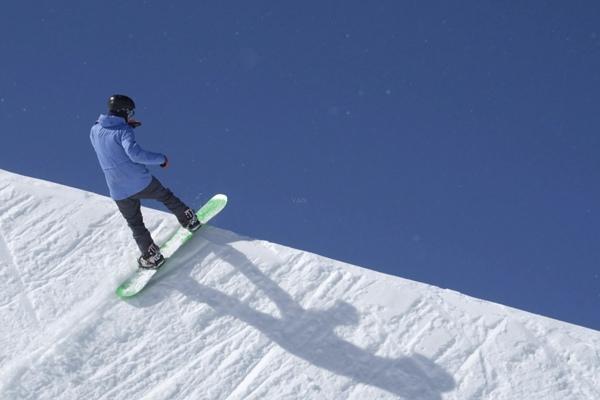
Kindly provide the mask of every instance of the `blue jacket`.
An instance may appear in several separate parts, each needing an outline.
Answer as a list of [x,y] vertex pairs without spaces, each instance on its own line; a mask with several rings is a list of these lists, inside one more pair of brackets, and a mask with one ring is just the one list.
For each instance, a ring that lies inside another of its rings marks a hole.
[[160,165],[166,161],[166,155],[145,151],[136,142],[133,128],[128,125],[124,118],[118,116],[101,114],[96,123],[91,129],[90,138],[105,176],[111,197],[115,200],[121,200],[129,197],[143,190],[151,183],[152,176],[145,165]]

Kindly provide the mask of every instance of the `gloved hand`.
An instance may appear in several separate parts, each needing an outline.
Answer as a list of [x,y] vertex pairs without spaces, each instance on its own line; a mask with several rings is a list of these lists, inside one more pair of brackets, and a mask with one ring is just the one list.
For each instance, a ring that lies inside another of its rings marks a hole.
[[132,118],[130,119],[127,120],[128,125],[134,128],[141,126],[142,123],[141,122],[136,120]]
[[169,165],[169,161],[167,157],[165,155],[165,161],[161,164],[160,165],[161,168],[167,168]]

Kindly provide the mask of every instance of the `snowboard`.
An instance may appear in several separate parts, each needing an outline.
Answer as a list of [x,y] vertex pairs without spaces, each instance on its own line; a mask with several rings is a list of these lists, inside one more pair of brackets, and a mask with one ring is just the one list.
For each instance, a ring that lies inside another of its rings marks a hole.
[[[130,276],[117,288],[116,293],[120,298],[128,298],[134,296],[143,290],[148,283],[156,273],[163,269],[175,252],[192,237],[195,232],[193,233],[182,227],[180,227],[160,248],[162,253],[165,258],[165,262],[159,269],[147,269],[139,268]],[[207,223],[225,207],[227,203],[227,196],[223,194],[217,194],[209,200],[196,212],[196,216],[203,225]]]

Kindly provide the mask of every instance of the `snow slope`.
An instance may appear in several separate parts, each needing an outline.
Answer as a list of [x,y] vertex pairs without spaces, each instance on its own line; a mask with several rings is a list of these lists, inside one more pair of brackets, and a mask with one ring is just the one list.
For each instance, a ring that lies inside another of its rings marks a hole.
[[[104,196],[0,171],[0,399],[482,399],[600,399],[600,332],[537,316],[442,289],[360,268],[313,254],[246,237],[207,226],[182,249],[147,292],[127,302],[115,297],[114,288],[134,267],[136,249],[125,224],[112,201]],[[156,210],[144,209],[146,222],[159,243],[177,227],[174,217]],[[237,207],[234,198],[228,207]]]

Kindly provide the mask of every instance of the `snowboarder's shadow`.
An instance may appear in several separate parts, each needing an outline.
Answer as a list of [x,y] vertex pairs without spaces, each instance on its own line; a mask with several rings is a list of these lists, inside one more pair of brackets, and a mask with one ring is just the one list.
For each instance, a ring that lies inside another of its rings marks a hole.
[[[455,386],[454,379],[444,369],[425,357],[418,354],[397,358],[382,357],[371,353],[339,337],[334,330],[338,326],[359,324],[359,316],[355,307],[348,303],[340,301],[327,310],[305,309],[258,268],[252,261],[230,244],[229,240],[239,241],[239,237],[232,238],[218,233],[210,236],[210,240],[220,248],[215,254],[232,266],[269,297],[279,310],[280,318],[256,310],[238,299],[198,282],[193,278],[182,281],[183,270],[190,274],[197,263],[189,262],[163,275],[177,274],[177,284],[175,288],[191,300],[209,305],[216,313],[232,316],[252,326],[288,352],[316,366],[358,382],[377,387],[399,396],[413,400],[441,400],[441,393],[452,390]],[[141,296],[137,305],[147,306],[156,301],[159,291],[155,291],[153,296]],[[215,246],[207,246],[203,252],[215,251]]]

